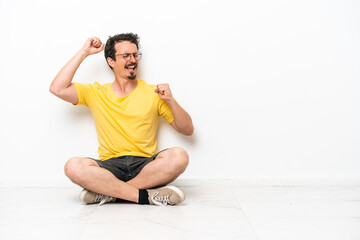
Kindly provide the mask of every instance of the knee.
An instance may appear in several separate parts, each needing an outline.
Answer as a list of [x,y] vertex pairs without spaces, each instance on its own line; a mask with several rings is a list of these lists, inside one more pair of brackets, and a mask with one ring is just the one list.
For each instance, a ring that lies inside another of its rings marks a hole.
[[182,172],[184,172],[187,167],[189,163],[189,156],[187,152],[182,148],[178,147],[172,149],[173,157],[172,159],[176,169]]
[[82,163],[81,158],[75,157],[73,157],[68,160],[65,165],[64,168],[65,175],[73,181],[76,182],[78,182],[81,177],[82,167],[81,168]]

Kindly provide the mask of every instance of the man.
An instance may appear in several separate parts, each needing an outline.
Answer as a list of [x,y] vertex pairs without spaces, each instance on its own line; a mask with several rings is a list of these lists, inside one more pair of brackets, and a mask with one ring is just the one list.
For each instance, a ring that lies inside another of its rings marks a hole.
[[108,39],[105,48],[105,57],[109,67],[113,70],[115,77],[114,82],[102,85],[98,83],[90,84],[71,83],[77,69],[84,59],[90,55],[98,53],[104,49],[104,45],[98,37],[92,37],[87,39],[84,45],[68,63],[62,68],[53,81],[50,87],[50,92],[62,99],[75,105],[84,105],[90,108],[95,122],[99,144],[99,160],[82,157],[75,157],[68,160],[65,166],[65,174],[76,184],[84,188],[80,195],[80,199],[85,203],[99,203],[113,202],[117,199],[127,200],[141,204],[172,205],[182,202],[185,198],[183,192],[174,186],[170,186],[154,189],[159,186],[163,186],[171,182],[184,172],[188,164],[189,158],[185,150],[177,147],[157,152],[156,145],[156,134],[159,116],[163,117],[175,130],[185,135],[193,135],[193,124],[190,116],[177,102],[172,95],[168,84],[150,85],[136,77],[141,55],[139,51],[139,40],[138,35],[131,33],[114,35]]

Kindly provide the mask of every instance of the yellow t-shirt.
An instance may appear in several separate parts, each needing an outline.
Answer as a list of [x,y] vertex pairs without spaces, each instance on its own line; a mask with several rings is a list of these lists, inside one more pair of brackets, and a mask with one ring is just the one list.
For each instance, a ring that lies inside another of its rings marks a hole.
[[148,84],[143,80],[139,79],[137,87],[128,95],[122,98],[118,97],[113,90],[111,83],[100,85],[99,83],[89,84],[74,83],[79,99],[78,105],[84,105],[90,108],[95,122],[99,145],[98,151],[99,155],[99,160],[104,160],[115,157],[127,155],[145,157],[149,157],[157,153],[156,145],[157,145],[156,135],[158,124],[159,116],[162,116],[170,124],[174,119],[173,115],[168,105],[165,101],[161,100],[157,93],[154,92],[156,86]]

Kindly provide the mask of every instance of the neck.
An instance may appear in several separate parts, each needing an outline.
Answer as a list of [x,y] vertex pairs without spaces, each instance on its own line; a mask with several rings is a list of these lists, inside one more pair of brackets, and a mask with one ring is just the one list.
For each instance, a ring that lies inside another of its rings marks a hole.
[[138,83],[138,80],[136,79],[132,80],[124,78],[115,78],[115,80],[112,84],[112,87],[114,91],[119,97],[123,97],[126,96],[132,92],[136,87]]

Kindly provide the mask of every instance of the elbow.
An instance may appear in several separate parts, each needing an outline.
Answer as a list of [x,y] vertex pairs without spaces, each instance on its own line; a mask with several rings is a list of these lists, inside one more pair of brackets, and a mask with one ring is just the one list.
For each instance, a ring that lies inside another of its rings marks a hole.
[[56,91],[57,93],[55,86],[54,88],[53,84],[51,84],[49,90],[52,94],[56,95]]
[[51,84],[49,89],[50,93],[51,93],[56,96],[59,96],[60,94],[60,92],[58,88],[57,88],[52,84]]
[[194,132],[194,127],[193,126],[189,126],[183,134],[187,136],[192,136]]
[[51,85],[49,89],[50,93],[54,94],[56,93],[54,93],[55,91],[55,90]]

